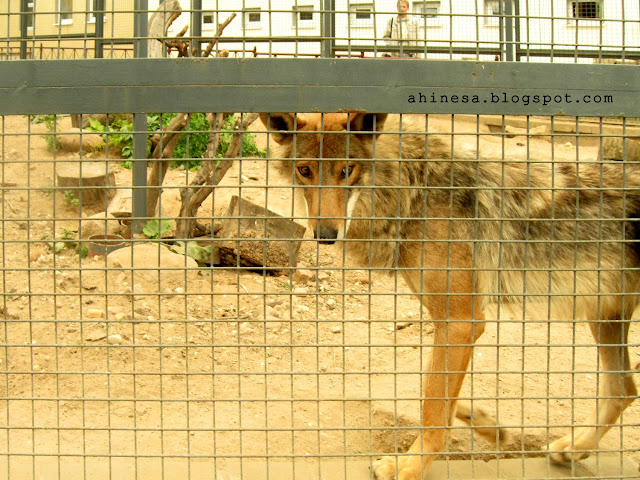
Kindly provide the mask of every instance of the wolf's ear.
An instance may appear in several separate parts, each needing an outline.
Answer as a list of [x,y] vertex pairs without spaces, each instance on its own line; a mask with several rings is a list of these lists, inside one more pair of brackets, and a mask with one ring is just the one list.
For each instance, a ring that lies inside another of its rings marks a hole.
[[378,132],[382,131],[385,122],[388,116],[386,113],[368,113],[361,112],[354,114],[350,114],[350,131]]
[[271,136],[276,142],[281,144],[288,143],[292,138],[292,132],[299,130],[307,123],[300,117],[302,116],[289,113],[260,113],[259,116],[264,125],[269,128]]

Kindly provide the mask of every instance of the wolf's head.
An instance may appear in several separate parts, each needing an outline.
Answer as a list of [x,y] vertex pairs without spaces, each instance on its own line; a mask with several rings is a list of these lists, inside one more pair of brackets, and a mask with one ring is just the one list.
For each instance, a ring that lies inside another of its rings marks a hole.
[[262,121],[270,129],[272,137],[282,148],[271,156],[280,158],[277,165],[279,170],[301,188],[308,209],[309,225],[317,239],[322,243],[333,243],[338,239],[345,238],[352,216],[353,211],[363,188],[373,186],[371,164],[374,157],[375,139],[383,127],[387,114],[356,113],[352,114],[308,114],[272,113],[260,115]]

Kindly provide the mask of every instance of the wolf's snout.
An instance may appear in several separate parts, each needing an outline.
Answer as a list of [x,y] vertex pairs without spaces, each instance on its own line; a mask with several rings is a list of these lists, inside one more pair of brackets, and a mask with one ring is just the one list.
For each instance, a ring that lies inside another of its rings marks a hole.
[[325,244],[333,244],[337,238],[338,232],[336,229],[332,227],[318,226],[314,232],[314,238],[320,242],[318,243]]

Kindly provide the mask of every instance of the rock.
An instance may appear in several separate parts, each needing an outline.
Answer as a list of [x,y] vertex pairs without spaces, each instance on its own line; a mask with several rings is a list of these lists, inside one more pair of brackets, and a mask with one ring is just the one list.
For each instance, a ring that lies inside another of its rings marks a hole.
[[87,312],[87,317],[93,319],[95,319],[104,318],[105,314],[106,313],[102,310],[98,309],[88,309]]
[[603,139],[601,151],[600,155],[600,159],[605,160],[617,160],[640,161],[640,140],[633,138],[612,137],[608,137]]
[[[163,282],[170,284],[169,276],[176,277],[176,274],[184,279],[184,269],[198,269],[198,264],[192,258],[174,253],[166,247],[157,243],[136,243],[132,248],[122,248],[107,255],[107,267],[115,269],[125,269],[130,277],[129,269],[135,269],[136,282],[141,275],[146,281],[157,284],[159,280],[159,274],[162,270]],[[143,289],[134,288],[133,292],[137,295],[144,293]],[[174,291],[177,291],[183,287],[177,287]]]
[[42,248],[35,248],[33,249],[32,249],[29,256],[32,263],[33,262],[37,261],[42,257],[44,258],[47,254],[47,253],[46,249]]
[[304,284],[308,283],[316,278],[317,270],[299,269],[294,272],[293,279],[295,283]]
[[112,344],[121,344],[123,343],[123,339],[121,335],[117,334],[112,334],[114,335],[109,335],[107,338],[107,343]]
[[268,320],[278,320],[280,319],[280,315],[278,311],[273,307],[269,306],[266,306],[265,311],[265,318]]
[[62,150],[73,152],[77,152],[81,150],[84,152],[91,152],[104,150],[106,148],[106,144],[100,135],[89,131],[84,131],[78,128],[71,128],[66,132],[62,133],[60,136],[60,145]]
[[121,232],[123,228],[117,218],[112,215],[105,212],[101,212],[81,220],[80,231],[81,238],[86,239],[93,235],[102,235],[106,234],[113,235],[117,235]]
[[510,125],[505,125],[505,131],[507,138],[512,138],[516,136],[533,136],[550,141],[549,131],[549,127],[542,125],[528,129],[524,128],[515,127]]
[[223,265],[254,267],[259,270],[265,268],[270,274],[287,274],[290,270],[286,267],[296,267],[298,254],[306,228],[288,218],[283,217],[277,214],[238,196],[233,196],[225,216],[221,221],[222,227],[213,246],[219,248],[220,260]]
[[85,337],[85,341],[97,341],[102,340],[106,338],[106,333],[101,329],[88,333]]

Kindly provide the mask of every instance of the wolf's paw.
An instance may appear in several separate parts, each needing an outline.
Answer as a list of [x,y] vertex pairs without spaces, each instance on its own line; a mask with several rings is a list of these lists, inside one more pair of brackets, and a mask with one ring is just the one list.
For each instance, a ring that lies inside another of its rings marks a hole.
[[549,444],[548,449],[550,453],[550,459],[554,462],[560,464],[566,463],[583,459],[589,456],[592,450],[596,448],[596,445],[592,444],[593,442],[584,441],[583,435],[578,434],[574,436],[570,435],[565,436]]
[[373,471],[375,480],[419,480],[422,478],[423,468],[420,457],[408,456],[396,457],[386,456],[373,463]]

